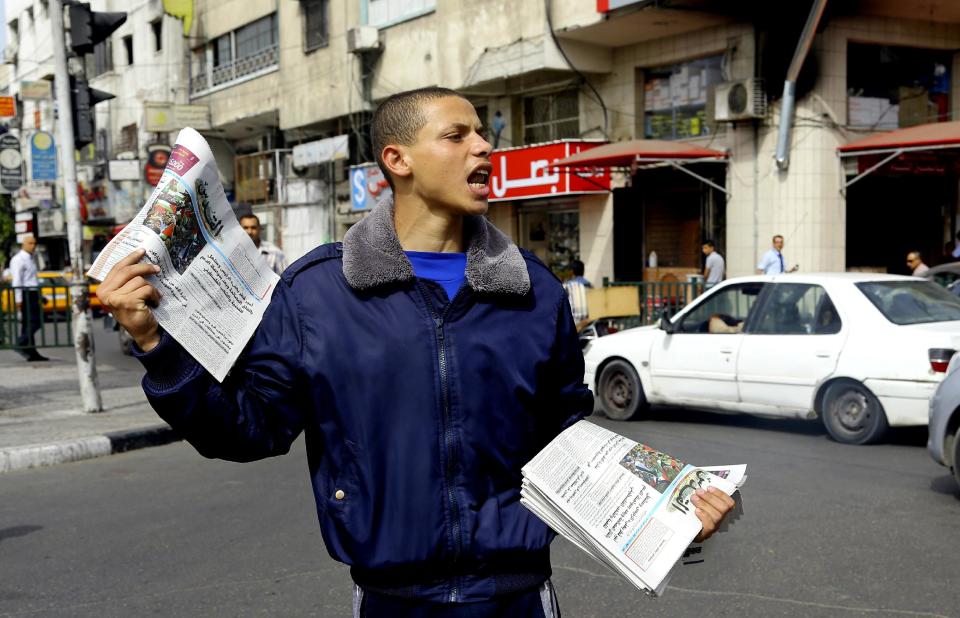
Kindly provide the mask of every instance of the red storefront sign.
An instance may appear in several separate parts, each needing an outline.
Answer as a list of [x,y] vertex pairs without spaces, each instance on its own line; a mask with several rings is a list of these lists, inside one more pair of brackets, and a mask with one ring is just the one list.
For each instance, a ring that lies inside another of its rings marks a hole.
[[610,189],[609,169],[598,169],[587,172],[576,172],[552,167],[556,161],[607,143],[606,142],[564,141],[494,151],[491,155],[492,169],[489,202],[549,197],[576,194],[605,193]]

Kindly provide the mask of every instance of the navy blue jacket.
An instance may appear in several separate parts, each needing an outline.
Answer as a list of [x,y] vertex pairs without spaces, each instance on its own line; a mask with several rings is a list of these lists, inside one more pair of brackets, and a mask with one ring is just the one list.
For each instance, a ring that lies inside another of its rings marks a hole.
[[416,278],[395,236],[392,205],[387,202],[350,230],[342,244],[320,246],[286,270],[253,338],[224,382],[220,385],[166,333],[156,348],[139,357],[148,370],[142,385],[154,409],[204,456],[243,461],[283,454],[303,430],[322,535],[331,557],[350,565],[352,577],[361,586],[391,594],[440,601],[475,601],[539,585],[550,575],[548,547],[555,533],[520,505],[521,467],[564,428],[592,411],[592,397],[583,383],[583,362],[566,294],[558,280],[538,259],[520,250],[482,217],[466,219],[467,282],[450,302],[439,284]]

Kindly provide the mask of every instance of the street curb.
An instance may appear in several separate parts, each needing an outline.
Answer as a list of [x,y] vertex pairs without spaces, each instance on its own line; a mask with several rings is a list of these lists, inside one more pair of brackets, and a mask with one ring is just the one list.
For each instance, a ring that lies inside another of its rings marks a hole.
[[166,424],[145,427],[136,429],[111,432],[105,434],[47,443],[0,449],[0,474],[21,470],[89,459],[154,446],[164,445],[182,439]]

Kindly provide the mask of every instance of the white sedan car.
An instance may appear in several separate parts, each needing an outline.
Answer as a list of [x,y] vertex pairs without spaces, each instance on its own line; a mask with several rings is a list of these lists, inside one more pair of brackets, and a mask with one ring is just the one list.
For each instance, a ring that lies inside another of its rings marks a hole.
[[930,281],[892,275],[838,273],[747,277],[728,280],[702,295],[671,319],[663,318],[659,325],[632,329],[594,340],[585,351],[586,381],[595,394],[602,410],[611,419],[628,420],[652,403],[746,412],[760,415],[822,419],[830,435],[839,442],[862,444],[877,441],[889,426],[927,425],[929,399],[940,381],[955,350],[960,349],[960,299]]

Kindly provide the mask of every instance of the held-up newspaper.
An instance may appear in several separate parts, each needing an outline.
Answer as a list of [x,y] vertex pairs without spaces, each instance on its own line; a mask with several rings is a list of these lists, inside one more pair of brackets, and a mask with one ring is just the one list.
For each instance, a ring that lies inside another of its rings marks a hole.
[[[582,420],[565,430],[522,469],[521,502],[554,530],[594,558],[649,594],[661,595],[673,571],[702,528],[690,499],[697,490],[713,486],[732,496],[745,480],[746,466],[695,467],[587,421]],[[740,507],[738,500],[737,510],[726,518],[725,524],[734,519]]]
[[161,299],[154,312],[161,326],[218,380],[222,381],[260,322],[279,278],[269,267],[249,237],[240,226],[225,196],[213,155],[206,141],[194,129],[186,128],[179,133],[160,181],[142,210],[101,252],[87,274],[101,282],[119,261],[137,249],[146,249],[143,260],[161,266],[160,272],[147,279],[160,291]]

